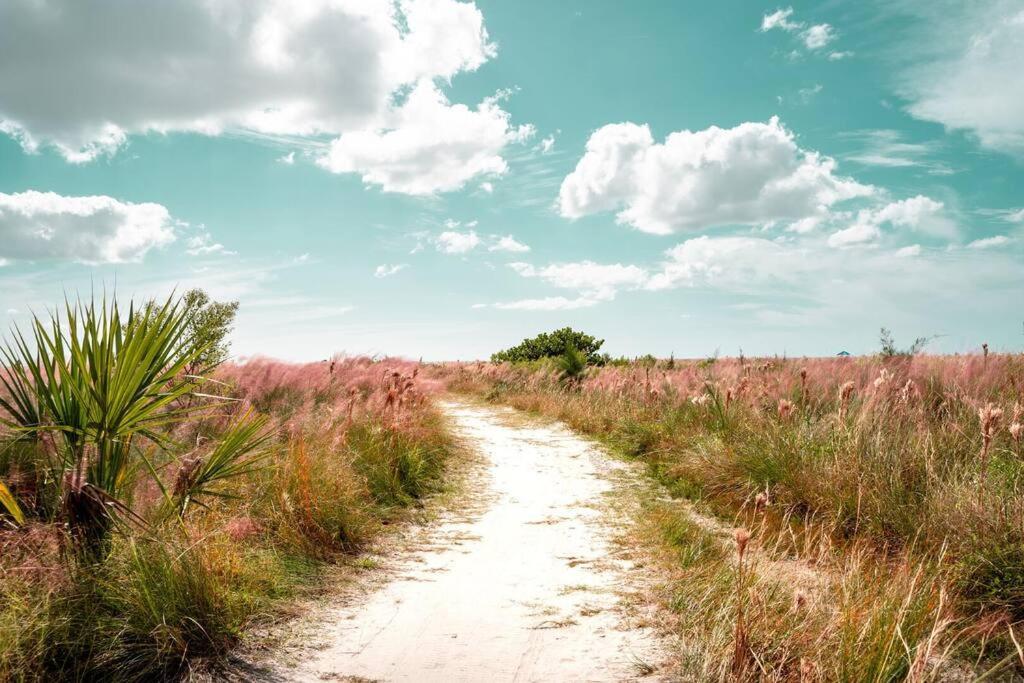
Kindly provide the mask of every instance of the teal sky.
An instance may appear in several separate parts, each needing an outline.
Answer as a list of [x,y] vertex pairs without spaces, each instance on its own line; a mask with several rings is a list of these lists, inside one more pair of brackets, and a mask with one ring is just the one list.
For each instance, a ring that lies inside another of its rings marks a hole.
[[891,327],[899,341],[938,334],[932,350],[1021,349],[1024,338],[1024,2],[828,2],[775,5],[752,2],[457,0],[137,3],[117,1],[7,0],[0,9],[0,315],[14,324],[72,294],[107,288],[123,298],[153,296],[196,286],[241,302],[234,352],[313,360],[341,351],[443,359],[476,359],[540,331],[571,324],[603,338],[612,354],[696,357],[716,353],[815,355],[876,350],[879,326]]

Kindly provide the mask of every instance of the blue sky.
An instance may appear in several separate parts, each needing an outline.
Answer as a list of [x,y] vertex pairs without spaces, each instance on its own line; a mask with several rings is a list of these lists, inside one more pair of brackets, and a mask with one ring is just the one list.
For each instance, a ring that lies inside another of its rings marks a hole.
[[195,286],[241,302],[234,352],[313,360],[340,351],[445,359],[482,357],[525,336],[569,324],[605,338],[610,353],[703,356],[719,353],[814,355],[873,351],[881,325],[893,328],[898,340],[937,334],[936,351],[1022,348],[1024,329],[1024,2],[832,2],[791,4],[500,0],[191,1],[157,3],[8,0],[0,11],[0,314],[13,324],[73,293],[106,288],[137,299]]

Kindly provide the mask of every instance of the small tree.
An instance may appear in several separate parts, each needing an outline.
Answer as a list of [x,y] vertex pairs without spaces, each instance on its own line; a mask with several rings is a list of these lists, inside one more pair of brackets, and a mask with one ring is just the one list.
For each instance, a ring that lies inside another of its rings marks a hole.
[[895,341],[890,330],[883,327],[880,331],[880,355],[885,358],[905,357],[912,356],[919,354],[932,339],[928,337],[920,337],[916,338],[909,348],[901,350],[897,348]]
[[204,290],[196,288],[185,293],[182,298],[183,307],[189,312],[188,333],[197,345],[204,349],[187,369],[190,375],[211,369],[227,360],[229,353],[229,344],[227,337],[232,329],[239,305],[238,301],[221,302],[213,301]]
[[491,355],[492,362],[523,362],[539,360],[543,358],[558,358],[564,355],[569,348],[573,348],[585,357],[587,363],[598,365],[603,364],[603,358],[597,353],[605,341],[575,330],[567,326],[549,333],[542,333],[532,338],[525,339],[518,345]]

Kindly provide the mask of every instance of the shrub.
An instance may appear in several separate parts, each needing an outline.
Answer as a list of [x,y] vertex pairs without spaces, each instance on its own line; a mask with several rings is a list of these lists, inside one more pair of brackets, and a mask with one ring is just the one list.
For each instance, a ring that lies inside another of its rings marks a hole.
[[[173,300],[120,314],[115,304],[72,305],[49,321],[34,320],[28,340],[16,333],[0,368],[0,480],[0,680],[168,680],[188,674],[208,658],[219,659],[252,621],[271,618],[284,600],[314,585],[323,564],[362,547],[391,518],[438,486],[452,444],[428,398],[434,383],[419,376],[418,364],[388,359],[336,358],[329,363],[290,364],[260,359],[244,364],[223,363],[208,380],[188,370],[202,348],[188,323],[195,307]],[[223,397],[199,396],[195,390],[209,380]]]
[[549,333],[542,333],[532,338],[525,339],[518,345],[493,354],[491,358],[492,362],[519,362],[534,361],[546,358],[555,358],[563,356],[570,347],[575,349],[586,357],[588,363],[598,365],[603,364],[603,358],[597,353],[604,342],[584,333],[576,331],[568,326]]
[[566,347],[564,353],[556,359],[556,365],[561,373],[563,381],[572,382],[578,381],[586,371],[587,359],[583,352],[570,345]]

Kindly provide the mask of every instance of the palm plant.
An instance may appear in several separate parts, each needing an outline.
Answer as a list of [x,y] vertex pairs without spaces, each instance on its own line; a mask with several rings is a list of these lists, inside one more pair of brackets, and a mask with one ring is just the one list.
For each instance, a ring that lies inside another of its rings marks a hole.
[[253,472],[267,454],[265,447],[274,434],[266,429],[267,420],[264,416],[255,417],[249,412],[235,421],[206,456],[194,455],[184,460],[177,474],[171,498],[179,516],[183,517],[192,503],[203,505],[202,499],[213,497],[232,497],[221,487],[225,481]]
[[[116,302],[65,303],[63,314],[52,314],[47,321],[34,316],[29,339],[15,327],[11,342],[0,346],[0,358],[7,370],[0,374],[0,407],[8,416],[0,419],[8,427],[12,439],[31,441],[40,456],[45,485],[55,490],[59,505],[53,515],[66,525],[75,549],[96,559],[106,552],[111,531],[119,521],[142,521],[130,508],[130,497],[140,465],[144,464],[166,492],[146,451],[169,453],[175,445],[170,428],[195,413],[224,403],[197,391],[203,380],[184,371],[207,350],[189,334],[191,311],[172,296],[162,304],[150,303],[139,309],[131,306],[124,320]],[[247,470],[235,465],[263,443],[252,435],[264,428],[262,422],[244,418],[248,427],[229,430],[228,439],[214,449],[213,481]],[[210,492],[210,474],[188,489],[188,500]],[[0,495],[0,501],[15,519],[20,515],[11,496]],[[197,405],[179,400],[196,394],[213,400]]]
[[562,379],[568,383],[575,383],[581,380],[587,366],[587,356],[573,345],[567,345],[562,355],[556,358],[556,365],[561,372]]

